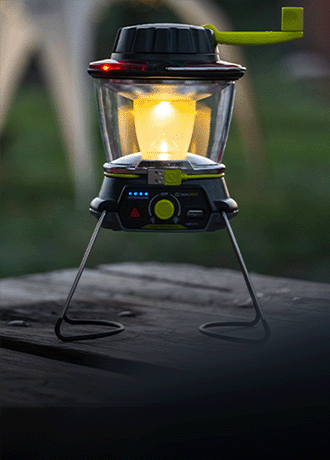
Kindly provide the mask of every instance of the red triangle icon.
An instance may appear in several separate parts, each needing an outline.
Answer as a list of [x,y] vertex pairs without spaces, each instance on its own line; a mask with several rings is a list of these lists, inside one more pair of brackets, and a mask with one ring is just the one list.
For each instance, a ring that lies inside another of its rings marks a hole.
[[134,207],[129,215],[129,217],[141,217],[140,213],[136,207]]

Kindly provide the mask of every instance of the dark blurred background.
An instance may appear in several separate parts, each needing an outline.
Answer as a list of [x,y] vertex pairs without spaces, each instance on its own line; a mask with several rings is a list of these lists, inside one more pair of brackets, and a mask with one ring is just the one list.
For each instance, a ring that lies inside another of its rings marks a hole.
[[[241,50],[243,63],[247,68],[250,95],[258,121],[257,135],[259,148],[254,154],[244,140],[244,122],[234,116],[225,153],[226,179],[231,196],[239,203],[240,212],[232,224],[248,267],[252,272],[324,282],[330,282],[329,264],[330,260],[329,229],[330,220],[329,163],[330,137],[330,49],[329,38],[330,2],[296,1],[285,3],[272,0],[215,0],[208,2],[195,2],[198,7],[212,4],[225,17],[233,30],[280,30],[281,6],[303,6],[305,10],[305,33],[303,39],[283,44],[260,47],[245,47]],[[40,64],[40,50],[36,47],[20,69],[21,79],[10,101],[1,132],[1,205],[0,277],[4,277],[78,266],[96,222],[88,213],[89,202],[97,195],[102,180],[105,157],[98,125],[96,102],[93,96],[92,82],[86,71],[89,61],[109,57],[118,27],[126,25],[150,22],[184,22],[171,7],[171,2],[157,0],[103,1],[102,14],[96,18],[91,14],[89,20],[93,33],[84,68],[87,89],[85,102],[89,108],[93,162],[97,178],[91,180],[86,193],[78,193],[59,118],[51,94],[51,88]],[[186,234],[154,234],[114,232],[102,230],[87,265],[128,261],[156,261],[200,264],[205,266],[238,268],[226,232]],[[51,5],[47,0],[4,2],[8,10],[0,11],[0,20],[14,20],[17,3],[25,3],[21,15],[26,18]],[[9,45],[10,39],[0,41],[3,48]],[[88,0],[71,0],[83,6]],[[63,61],[67,53],[63,49]]]

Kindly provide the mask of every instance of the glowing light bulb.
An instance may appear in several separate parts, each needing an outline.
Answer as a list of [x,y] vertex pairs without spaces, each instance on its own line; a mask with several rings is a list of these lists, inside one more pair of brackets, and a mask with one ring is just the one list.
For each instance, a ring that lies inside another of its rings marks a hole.
[[136,133],[141,152],[142,159],[149,160],[185,160],[192,136],[196,112],[195,107],[195,101],[190,98],[172,99],[170,94],[158,95],[154,98],[145,96],[134,99],[133,108]]
[[168,150],[168,146],[166,141],[163,141],[160,145],[159,149],[161,153],[162,152],[167,152]]
[[174,112],[173,108],[170,103],[171,102],[166,101],[162,101],[156,105],[154,109],[154,112],[155,116],[161,119],[162,118],[168,118],[172,115],[173,117],[174,113],[172,112]]

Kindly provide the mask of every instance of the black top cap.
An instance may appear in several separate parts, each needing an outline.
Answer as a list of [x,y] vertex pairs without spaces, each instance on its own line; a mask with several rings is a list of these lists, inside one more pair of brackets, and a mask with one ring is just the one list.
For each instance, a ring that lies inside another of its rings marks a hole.
[[191,61],[204,61],[217,60],[218,57],[215,51],[216,44],[213,39],[213,31],[197,26],[181,24],[170,24],[159,23],[155,24],[145,24],[126,27],[119,29],[113,50],[112,59],[121,60],[137,60],[146,59],[149,61],[155,59],[165,58],[175,61],[180,61],[188,59]]
[[198,26],[182,24],[162,23],[129,26],[119,29],[110,60],[97,61],[90,64],[88,72],[95,78],[158,77],[188,78],[226,80],[236,80],[244,74],[245,69],[238,65],[219,61],[219,56],[216,50],[216,43],[213,37],[213,30]]

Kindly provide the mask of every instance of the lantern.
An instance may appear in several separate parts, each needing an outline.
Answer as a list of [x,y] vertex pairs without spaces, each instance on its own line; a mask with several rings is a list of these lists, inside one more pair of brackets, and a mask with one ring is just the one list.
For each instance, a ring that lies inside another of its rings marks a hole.
[[[91,63],[87,72],[94,78],[101,129],[107,161],[104,165],[104,179],[98,196],[91,202],[90,212],[99,220],[62,313],[56,325],[56,333],[61,340],[79,340],[106,336],[121,332],[125,327],[115,322],[72,320],[66,316],[66,312],[85,265],[88,256],[101,227],[115,230],[153,232],[190,232],[213,231],[224,228],[228,231],[256,312],[255,320],[248,322],[241,321],[208,323],[199,327],[201,332],[223,339],[246,342],[250,339],[236,338],[221,334],[213,329],[222,326],[252,326],[261,320],[264,330],[264,337],[252,341],[266,341],[269,335],[269,328],[261,310],[229,221],[238,213],[237,203],[230,197],[225,181],[222,160],[230,125],[233,107],[236,81],[244,75],[245,68],[237,64],[221,61],[216,48],[216,41],[226,43],[244,43],[268,41],[283,41],[283,34],[288,34],[287,39],[297,38],[297,31],[288,30],[288,13],[301,17],[301,9],[297,8],[284,9],[282,32],[246,33],[238,39],[235,33],[220,33],[211,26],[202,27],[180,24],[148,24],[125,27],[119,30],[111,58]],[[59,329],[63,319],[72,324],[93,324],[110,326],[109,330],[100,333],[75,336],[63,336]],[[292,28],[302,28],[294,22]]]

